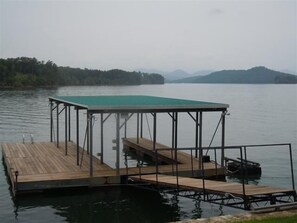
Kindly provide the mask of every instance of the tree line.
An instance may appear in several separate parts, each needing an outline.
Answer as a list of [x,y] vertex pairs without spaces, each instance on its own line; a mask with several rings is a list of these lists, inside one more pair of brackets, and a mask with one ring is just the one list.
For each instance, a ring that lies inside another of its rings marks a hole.
[[159,74],[151,74],[139,72],[130,72],[116,69],[105,71],[90,69],[84,69],[67,67],[57,66],[53,61],[38,61],[36,58],[22,57],[16,58],[0,59],[0,87],[31,87],[54,86],[81,85],[130,85],[153,84],[164,84],[164,77]]

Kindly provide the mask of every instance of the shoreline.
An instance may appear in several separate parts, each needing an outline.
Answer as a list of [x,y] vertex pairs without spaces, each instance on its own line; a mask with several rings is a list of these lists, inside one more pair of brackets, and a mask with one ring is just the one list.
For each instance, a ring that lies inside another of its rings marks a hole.
[[297,215],[297,205],[295,205],[295,206],[281,210],[277,211],[270,211],[252,212],[254,211],[233,215],[226,215],[207,218],[193,219],[184,220],[175,222],[173,223],[214,223],[218,222],[222,223],[237,222],[242,222],[252,220],[261,220],[278,217],[283,218],[290,217],[296,215]]

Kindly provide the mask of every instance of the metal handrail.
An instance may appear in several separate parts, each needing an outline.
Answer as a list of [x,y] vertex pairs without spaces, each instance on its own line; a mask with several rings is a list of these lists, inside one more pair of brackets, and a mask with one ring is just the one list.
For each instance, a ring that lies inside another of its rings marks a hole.
[[[247,150],[248,148],[259,147],[267,147],[288,146],[289,148],[290,164],[291,170],[292,188],[295,192],[294,171],[293,167],[292,148],[291,143],[278,143],[276,144],[252,144],[248,145],[230,146],[224,146],[224,149],[232,149],[230,150],[236,149],[240,151],[241,167],[242,171],[240,172],[242,180],[242,186],[244,202],[244,205],[247,205],[245,201],[246,201],[245,179],[246,171],[244,171],[243,166],[243,162],[246,162],[247,158]],[[178,170],[178,166],[177,151],[183,151],[190,150],[191,152],[191,161],[192,159],[192,150],[202,149],[203,150],[214,150],[215,158],[215,162],[216,174],[217,176],[217,149],[222,148],[218,146],[216,147],[204,147],[198,148],[194,147],[188,148],[190,147],[184,148],[169,148],[172,152],[174,149],[176,153],[175,160],[176,168],[177,188],[179,187],[179,183],[178,176],[179,178]],[[169,149],[167,148],[157,148],[155,149],[156,167],[156,176],[157,186],[158,184],[158,176],[159,172],[158,161],[158,151],[167,150]],[[203,185],[204,201],[205,199],[206,192],[205,187],[205,171],[204,164],[202,161],[202,172],[201,170]],[[192,174],[194,170],[193,164],[192,167]]]

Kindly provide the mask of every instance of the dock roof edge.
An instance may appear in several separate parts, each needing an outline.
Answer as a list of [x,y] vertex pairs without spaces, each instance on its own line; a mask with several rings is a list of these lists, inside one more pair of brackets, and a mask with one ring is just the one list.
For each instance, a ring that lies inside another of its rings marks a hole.
[[49,100],[77,107],[80,109],[86,109],[92,113],[113,112],[167,112],[178,111],[182,112],[199,111],[225,111],[229,106],[228,104],[209,102],[183,99],[160,97],[153,96],[135,95],[105,95],[103,96],[63,96],[49,97]]

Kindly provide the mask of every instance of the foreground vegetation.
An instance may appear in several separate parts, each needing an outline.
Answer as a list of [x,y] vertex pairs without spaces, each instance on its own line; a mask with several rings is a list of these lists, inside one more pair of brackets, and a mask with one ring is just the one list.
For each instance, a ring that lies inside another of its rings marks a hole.
[[75,68],[58,66],[51,61],[43,62],[45,61],[39,61],[35,58],[23,57],[16,58],[0,59],[0,87],[28,87],[51,86],[80,85],[129,85],[152,84],[163,84],[164,80],[163,76],[156,74],[150,74],[138,72],[129,72],[117,69],[106,71]]
[[238,223],[278,223],[282,222],[287,223],[296,223],[297,221],[297,214],[296,214],[292,216],[285,216],[273,217],[269,217],[261,219],[246,220],[242,221],[232,221],[235,223],[235,222]]

